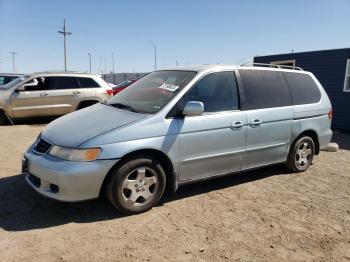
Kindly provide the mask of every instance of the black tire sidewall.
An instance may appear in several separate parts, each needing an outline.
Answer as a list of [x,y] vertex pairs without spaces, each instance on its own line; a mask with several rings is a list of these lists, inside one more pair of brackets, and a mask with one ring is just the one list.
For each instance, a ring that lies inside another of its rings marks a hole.
[[7,121],[7,119],[5,115],[1,110],[0,113],[0,125],[5,125]]
[[[107,195],[111,203],[121,212],[125,214],[135,214],[147,211],[148,210],[158,203],[164,192],[166,183],[166,176],[163,167],[154,159],[150,157],[146,156],[139,156],[139,157],[126,161],[119,167],[112,170],[112,174],[109,182],[107,186]],[[122,196],[122,187],[125,177],[133,170],[142,166],[147,167],[153,169],[157,175],[157,179],[159,182],[157,190],[155,193],[155,197],[149,202],[144,205],[140,206],[133,207],[126,204]]]
[[[297,172],[301,172],[305,171],[309,168],[312,163],[314,157],[315,151],[315,146],[314,142],[312,138],[307,136],[302,136],[295,142],[293,146],[293,150],[291,153],[289,161],[292,166],[292,169]],[[303,168],[301,168],[295,164],[295,159],[297,151],[297,150],[301,143],[303,143],[304,142],[308,142],[311,146],[312,153],[311,154],[311,158],[307,165]]]

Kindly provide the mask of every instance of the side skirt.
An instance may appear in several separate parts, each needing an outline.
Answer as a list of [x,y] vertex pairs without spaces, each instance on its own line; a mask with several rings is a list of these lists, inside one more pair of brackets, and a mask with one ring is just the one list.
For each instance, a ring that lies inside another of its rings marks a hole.
[[223,177],[240,173],[243,173],[271,166],[281,165],[287,162],[276,162],[278,163],[274,163],[256,167],[246,169],[232,172],[219,174],[213,175],[208,176],[191,180],[189,180],[179,181],[178,185],[180,186],[194,183],[202,181]]

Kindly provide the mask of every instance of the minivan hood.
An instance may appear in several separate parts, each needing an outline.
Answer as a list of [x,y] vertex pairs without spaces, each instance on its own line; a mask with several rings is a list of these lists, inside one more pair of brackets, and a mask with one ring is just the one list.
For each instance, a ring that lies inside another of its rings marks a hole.
[[42,137],[52,143],[60,146],[76,148],[83,143],[92,138],[110,130],[122,127],[145,117],[146,115],[127,111],[119,109],[99,103],[81,110],[63,116],[50,123],[42,132]]

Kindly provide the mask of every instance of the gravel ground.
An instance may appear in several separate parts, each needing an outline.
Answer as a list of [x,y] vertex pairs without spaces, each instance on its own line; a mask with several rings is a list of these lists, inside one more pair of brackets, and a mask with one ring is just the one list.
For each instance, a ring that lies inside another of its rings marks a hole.
[[1,261],[195,261],[350,261],[350,134],[339,134],[334,135],[341,148],[338,152],[323,152],[315,157],[314,164],[307,172],[293,175],[280,166],[272,167],[182,187],[177,193],[166,197],[160,205],[145,213],[133,216],[120,216],[107,201],[101,199],[79,203],[63,203],[45,199],[36,194],[25,182],[20,172],[21,153],[28,147],[42,129],[43,125],[20,125],[0,127],[0,247]]

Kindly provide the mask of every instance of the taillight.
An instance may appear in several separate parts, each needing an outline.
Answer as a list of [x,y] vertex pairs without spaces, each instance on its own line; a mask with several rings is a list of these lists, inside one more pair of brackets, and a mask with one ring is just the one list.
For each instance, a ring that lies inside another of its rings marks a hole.
[[109,89],[105,91],[107,92],[107,94],[111,96],[114,94],[114,90],[113,89]]
[[114,91],[114,95],[120,92],[126,88],[120,87],[119,88],[115,88]]
[[333,117],[333,113],[331,109],[328,113],[328,117],[331,121]]

